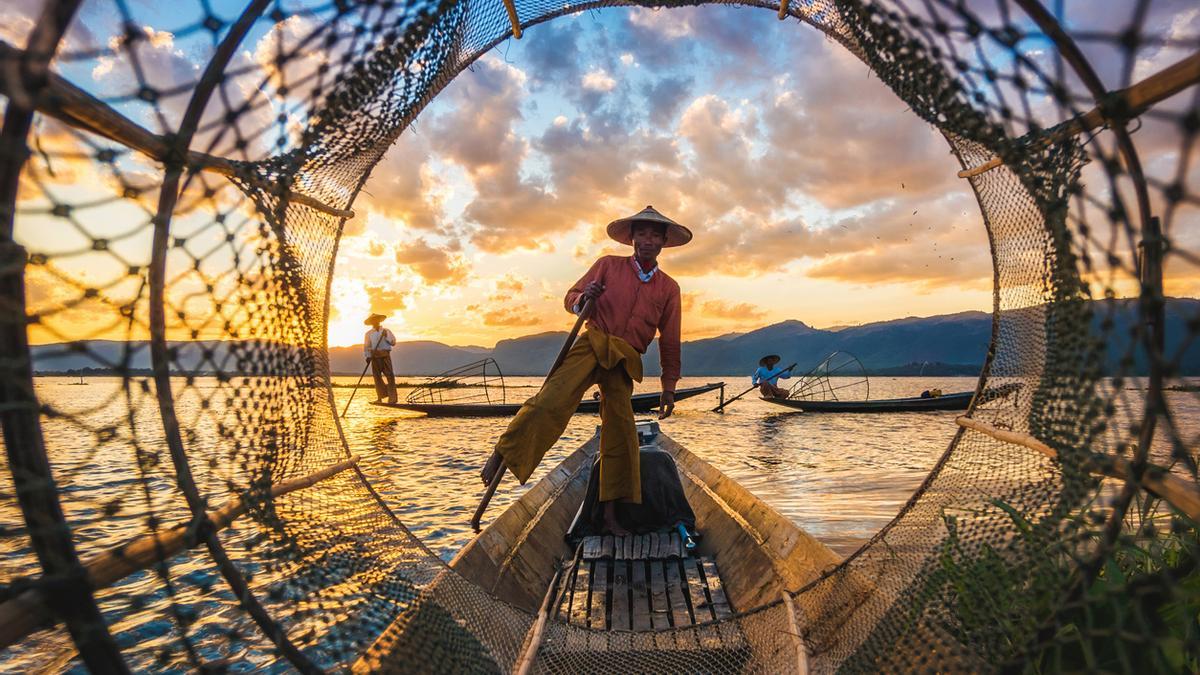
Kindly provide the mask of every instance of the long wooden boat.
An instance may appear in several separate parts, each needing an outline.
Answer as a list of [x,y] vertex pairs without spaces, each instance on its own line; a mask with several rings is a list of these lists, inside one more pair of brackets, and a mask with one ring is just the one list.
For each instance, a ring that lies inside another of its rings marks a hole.
[[[452,570],[433,582],[447,590],[427,589],[424,596],[461,596],[464,580],[498,599],[539,616],[536,625],[525,636],[513,672],[522,672],[535,657],[543,670],[579,670],[580,654],[586,655],[587,672],[645,672],[662,669],[663,652],[668,652],[675,671],[702,672],[716,653],[727,662],[744,662],[759,649],[779,649],[778,641],[767,647],[755,641],[781,639],[777,630],[766,636],[744,632],[736,621],[725,621],[736,614],[782,600],[786,591],[798,590],[841,562],[838,555],[707,462],[659,432],[655,423],[651,440],[642,443],[669,453],[674,458],[685,494],[696,515],[697,548],[688,551],[677,535],[657,533],[616,537],[586,537],[573,547],[564,537],[580,507],[598,449],[595,436],[556,467],[479,534],[449,563]],[[400,616],[354,665],[354,672],[396,671],[422,647],[418,636],[407,634],[423,621]],[[537,646],[545,629],[561,637],[551,648]]]
[[815,413],[821,412],[836,413],[882,413],[901,412],[963,410],[967,409],[974,392],[958,392],[930,398],[915,397],[859,401],[817,400],[806,400],[763,397],[764,401],[785,407]]
[[[930,398],[917,397],[854,401],[789,399],[764,397],[762,400],[785,407],[815,413],[880,413],[967,410],[974,395],[973,391],[952,393]],[[1000,398],[1016,391],[1020,387],[1015,383],[1008,383],[984,390],[985,401]]]
[[[514,416],[521,407],[521,403],[492,404],[470,403],[424,403],[402,402],[395,403],[371,402],[372,405],[424,413],[429,416],[475,417],[506,416]],[[631,399],[634,413],[645,413],[658,407],[660,392],[636,394]],[[700,395],[724,387],[725,382],[715,382],[701,386],[676,390],[675,400],[678,401]],[[600,404],[598,399],[586,399],[580,403],[575,413],[588,413],[595,414],[599,412]]]

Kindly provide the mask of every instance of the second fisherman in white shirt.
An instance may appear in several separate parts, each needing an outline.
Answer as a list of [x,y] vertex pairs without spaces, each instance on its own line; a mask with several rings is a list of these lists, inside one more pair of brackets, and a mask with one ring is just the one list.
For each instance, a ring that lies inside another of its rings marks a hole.
[[[372,314],[364,323],[372,327],[365,335],[363,348],[365,360],[370,363],[378,402],[396,403],[397,399],[394,373],[391,358],[391,351],[396,343],[395,335],[388,329],[382,327],[382,322],[388,317],[380,314]],[[384,382],[385,376],[387,381],[386,386]]]

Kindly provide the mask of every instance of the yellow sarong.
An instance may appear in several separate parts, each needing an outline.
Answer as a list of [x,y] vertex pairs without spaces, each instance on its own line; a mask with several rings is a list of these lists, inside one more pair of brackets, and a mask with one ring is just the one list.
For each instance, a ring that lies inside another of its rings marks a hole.
[[545,383],[538,393],[526,401],[497,443],[496,448],[515,477],[524,484],[550,448],[557,442],[587,389],[597,383],[601,393],[601,412],[599,501],[623,500],[635,503],[641,503],[639,454],[636,427],[631,402],[634,381],[642,381],[641,355],[624,340],[590,328],[572,346],[562,364]]

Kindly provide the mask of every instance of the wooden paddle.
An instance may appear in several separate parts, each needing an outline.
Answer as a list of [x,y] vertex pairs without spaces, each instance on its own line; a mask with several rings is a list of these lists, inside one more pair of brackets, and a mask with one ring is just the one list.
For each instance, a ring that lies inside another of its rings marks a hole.
[[[759,387],[759,385],[753,385],[753,386],[734,397],[721,403],[721,404],[712,410],[712,412],[723,412],[723,408]],[[791,370],[798,364],[794,363],[781,371],[781,374]]]
[[375,349],[377,349],[379,344],[382,339],[384,334],[381,331],[379,338],[375,343],[371,352],[371,356],[367,360],[362,373],[357,381],[350,397],[341,415],[342,418],[345,418],[348,409],[364,377],[367,370],[370,366],[373,358]]
[[[546,382],[563,363],[581,328],[592,309],[593,299],[588,297],[581,308],[576,321],[569,335],[550,369],[542,386],[544,387]],[[474,532],[481,532],[480,521],[496,490],[507,470],[506,464],[501,460],[492,479],[489,483],[481,500],[471,520],[471,526]]]

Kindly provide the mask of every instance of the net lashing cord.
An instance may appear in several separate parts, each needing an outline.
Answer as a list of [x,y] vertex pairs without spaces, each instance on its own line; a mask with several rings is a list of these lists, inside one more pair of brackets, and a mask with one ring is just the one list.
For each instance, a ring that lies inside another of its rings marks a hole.
[[[1169,3],[1140,0],[1113,30],[1080,27],[1031,0],[971,6],[949,1],[748,3],[812,25],[860,58],[908,107],[945,136],[979,202],[994,259],[993,335],[979,388],[1017,383],[1014,399],[977,402],[930,475],[893,522],[838,567],[772,605],[747,609],[732,621],[746,650],[665,649],[659,635],[612,636],[581,631],[507,605],[454,574],[402,524],[351,457],[333,406],[324,342],[337,239],[370,170],[428,102],[477,57],[523,27],[610,3],[335,1],[294,7],[263,1],[230,18],[200,6],[192,23],[171,27],[175,41],[208,37],[213,55],[193,79],[163,83],[147,76],[146,50],[163,39],[124,3],[112,3],[112,35],[77,35],[68,30],[80,9],[75,2],[50,1],[22,45],[0,43],[0,91],[6,102],[0,142],[0,340],[0,408],[12,488],[4,490],[0,618],[35,607],[1,659],[78,658],[93,671],[226,667],[238,662],[315,671],[350,666],[384,635],[399,647],[381,669],[452,672],[467,670],[849,671],[998,669],[1185,670],[1200,668],[1197,628],[1196,431],[1185,424],[1199,402],[1189,381],[1200,331],[1200,307],[1166,294],[1200,270],[1196,160],[1200,35],[1170,22]],[[99,403],[73,409],[37,396],[29,334],[117,378]],[[96,61],[126,68],[137,85],[128,92],[86,91],[71,80]],[[88,465],[126,461],[130,481],[99,486],[86,482]],[[274,34],[273,46],[249,63],[238,52],[248,34]],[[133,544],[103,528],[113,518],[143,530]],[[127,576],[99,581],[93,576],[95,560],[110,560]],[[154,614],[152,634],[131,633],[121,619]],[[704,644],[704,629],[675,629],[671,644]],[[61,231],[60,242],[32,236],[32,227]],[[84,199],[62,188],[90,178]],[[109,350],[87,336],[125,337]],[[80,328],[83,311],[108,319]],[[84,261],[102,270],[101,279],[80,273]],[[70,637],[42,629],[60,621]],[[1092,54],[1118,61],[1097,69]],[[250,515],[232,528],[232,511]]]

